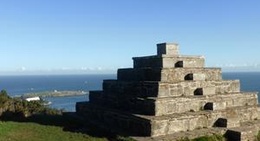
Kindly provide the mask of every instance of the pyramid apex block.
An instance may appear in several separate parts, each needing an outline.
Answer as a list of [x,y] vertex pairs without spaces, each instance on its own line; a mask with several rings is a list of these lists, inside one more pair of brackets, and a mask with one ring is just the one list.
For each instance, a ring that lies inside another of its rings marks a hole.
[[159,43],[161,44],[157,44],[157,55],[178,55],[179,53],[178,49],[178,47],[179,49],[178,44],[174,43]]

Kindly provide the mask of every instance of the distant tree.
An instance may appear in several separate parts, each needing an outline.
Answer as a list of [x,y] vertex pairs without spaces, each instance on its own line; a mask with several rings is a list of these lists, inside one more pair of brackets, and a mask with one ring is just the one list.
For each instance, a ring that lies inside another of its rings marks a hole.
[[0,93],[1,96],[4,96],[9,97],[6,90],[1,90]]
[[0,93],[0,103],[1,105],[0,106],[2,106],[11,99],[10,98],[8,95],[6,90],[1,90]]
[[[22,117],[26,117],[37,114],[56,115],[61,115],[62,113],[62,111],[60,110],[47,107],[41,102],[43,101],[29,101],[31,102],[18,98],[13,98],[9,96],[6,90],[1,90],[0,93],[0,119],[2,116],[7,117],[18,117],[18,118]],[[5,113],[4,115],[2,114]]]

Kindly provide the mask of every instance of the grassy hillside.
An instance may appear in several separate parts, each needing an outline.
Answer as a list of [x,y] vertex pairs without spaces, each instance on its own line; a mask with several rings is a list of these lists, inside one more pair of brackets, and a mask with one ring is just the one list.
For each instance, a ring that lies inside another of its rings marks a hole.
[[90,137],[91,136],[85,134],[79,133],[68,132],[64,131],[62,127],[46,125],[41,125],[36,123],[32,123],[26,122],[27,123],[9,121],[7,122],[0,122],[0,141],[104,141],[108,140],[104,138]]
[[65,113],[59,110],[46,107],[40,102],[36,101],[30,102],[20,99],[14,98],[9,97],[6,91],[2,90],[0,93],[0,141],[102,141],[113,140],[128,141],[133,139],[118,136],[114,133],[100,129],[93,125],[85,122],[80,119],[73,113]]
[[[6,91],[2,90],[0,93],[0,141],[109,141],[134,141],[132,138],[119,136],[109,131],[98,128],[94,125],[87,123],[76,116],[75,113],[64,113],[56,109],[52,109],[45,106],[38,102],[29,102],[19,99],[9,97]],[[179,140],[182,141],[224,141],[225,139],[221,136],[210,136],[202,137],[195,139],[191,140],[187,139]]]

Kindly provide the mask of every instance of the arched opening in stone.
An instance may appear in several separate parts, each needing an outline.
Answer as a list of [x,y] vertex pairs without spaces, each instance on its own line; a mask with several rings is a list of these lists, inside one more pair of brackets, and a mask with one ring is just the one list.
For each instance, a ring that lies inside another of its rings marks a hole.
[[229,121],[225,118],[220,118],[214,123],[214,127],[227,127],[227,122]]
[[209,102],[204,105],[204,110],[213,110],[213,105],[215,105],[211,102]]
[[183,68],[183,61],[179,61],[175,63],[175,67],[178,68]]
[[194,95],[203,95],[203,88],[196,88],[198,89],[194,90]]
[[191,73],[189,74],[187,74],[184,78],[184,80],[193,80],[193,74]]

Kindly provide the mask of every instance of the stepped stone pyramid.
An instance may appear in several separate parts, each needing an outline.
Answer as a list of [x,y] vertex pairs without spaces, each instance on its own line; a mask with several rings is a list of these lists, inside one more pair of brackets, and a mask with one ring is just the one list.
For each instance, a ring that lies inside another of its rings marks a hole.
[[[220,68],[204,68],[205,57],[201,56],[185,56],[179,55],[178,44],[172,43],[162,43],[157,45],[157,56],[133,57],[133,68],[118,69],[117,76],[117,80],[103,80],[103,91],[90,91],[89,98],[89,102],[79,102],[76,106],[76,110],[78,114],[93,122],[100,123],[109,128],[126,133],[133,136],[147,136],[154,137],[193,131],[202,129],[207,130],[217,128],[226,129],[223,131],[228,131],[229,136],[235,140],[251,139],[257,134],[258,126],[259,112],[257,96],[257,92],[240,92],[240,80],[223,80]],[[240,128],[246,125],[249,125],[244,128]],[[248,134],[247,131],[253,131]]]

